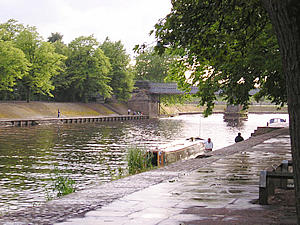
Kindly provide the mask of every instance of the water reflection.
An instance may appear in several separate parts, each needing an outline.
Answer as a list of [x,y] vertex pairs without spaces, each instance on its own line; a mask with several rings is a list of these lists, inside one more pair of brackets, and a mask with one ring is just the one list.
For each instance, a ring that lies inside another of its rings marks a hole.
[[244,126],[244,121],[247,121],[247,118],[243,117],[235,117],[237,118],[224,119],[224,121],[228,127],[235,127],[239,128]]
[[[69,124],[45,126],[25,127],[12,127],[0,128],[0,213],[38,204],[46,201],[46,188],[51,182],[51,173],[55,166],[64,173],[76,181],[76,186],[78,190],[85,188],[91,185],[109,181],[119,168],[126,170],[126,152],[128,147],[132,145],[147,148],[153,148],[159,145],[173,140],[195,136],[206,138],[211,137],[214,143],[214,150],[234,143],[234,138],[237,132],[241,132],[244,138],[248,138],[257,126],[264,126],[273,115],[256,115],[250,114],[247,121],[243,121],[239,126],[228,126],[228,123],[224,122],[222,114],[216,114],[206,118],[200,115],[181,116],[169,118],[134,121],[115,122],[94,124]],[[279,117],[288,118],[288,115],[275,115]]]

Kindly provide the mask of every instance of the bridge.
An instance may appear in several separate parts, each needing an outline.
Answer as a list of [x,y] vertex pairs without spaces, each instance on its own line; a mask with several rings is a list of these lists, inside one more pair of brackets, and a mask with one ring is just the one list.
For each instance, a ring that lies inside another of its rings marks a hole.
[[[128,105],[131,110],[139,112],[143,112],[151,117],[156,117],[159,115],[160,105],[160,95],[178,95],[186,93],[178,89],[177,83],[157,83],[146,81],[136,81],[135,88],[132,94],[132,98],[128,101]],[[190,91],[186,94],[194,94],[198,91],[198,87],[192,87]]]
[[[163,95],[164,94],[171,95],[175,95],[184,94],[186,93],[178,89],[177,83],[157,83],[145,81],[137,81],[135,85],[136,88],[140,89],[149,90],[147,91],[151,94]],[[190,94],[196,94],[197,90],[198,92],[198,87],[192,87],[190,92],[187,93]]]
[[[169,95],[192,94],[196,94],[198,90],[198,87],[192,87],[190,92],[186,93],[178,89],[177,83],[157,83],[146,81],[137,81],[135,85],[136,88],[132,94],[132,98],[128,101],[128,105],[132,111],[137,111],[142,112],[152,117],[156,117],[160,114],[159,109],[160,111],[160,95]],[[228,105],[226,111],[228,111],[231,115],[239,113],[241,110],[241,106],[234,106]],[[249,95],[253,95],[259,91],[259,89],[256,89],[249,91]],[[220,93],[215,93],[218,94]]]
[[[170,95],[185,94],[196,94],[199,89],[195,86],[192,86],[190,92],[185,92],[178,89],[178,87],[177,83],[157,83],[151,82],[139,81],[134,85],[138,88],[148,88],[150,94],[166,94]],[[260,90],[258,89],[254,89],[249,91],[249,95],[252,96],[258,92]],[[221,92],[219,91],[214,93],[216,94],[217,95]]]

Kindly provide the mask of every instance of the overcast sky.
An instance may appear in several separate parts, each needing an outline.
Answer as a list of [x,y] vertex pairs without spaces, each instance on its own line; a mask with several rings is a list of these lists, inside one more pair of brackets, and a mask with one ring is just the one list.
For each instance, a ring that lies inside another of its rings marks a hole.
[[149,33],[157,21],[161,18],[165,17],[171,10],[171,0],[0,0],[0,23],[7,22],[8,19],[14,19],[23,24],[37,27],[38,32],[42,35],[45,40],[53,33],[58,32],[63,35],[63,40],[66,44],[80,36],[88,36],[93,34],[99,42],[103,42],[107,36],[113,41],[117,41],[121,40],[126,48],[128,53],[132,55],[132,48],[137,44],[141,44],[145,42],[150,43],[154,41],[154,38],[149,37]]

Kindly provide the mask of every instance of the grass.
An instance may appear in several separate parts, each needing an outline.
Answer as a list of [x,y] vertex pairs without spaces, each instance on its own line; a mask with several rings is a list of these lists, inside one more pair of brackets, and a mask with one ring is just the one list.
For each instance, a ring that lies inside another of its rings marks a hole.
[[95,112],[96,111],[87,110],[83,111],[79,111],[63,110],[65,111],[59,110],[61,111],[61,115],[62,117],[65,116],[69,117],[84,116],[99,116],[99,113]]
[[248,112],[271,112],[269,113],[276,112],[287,113],[288,111],[288,110],[287,106],[284,107],[280,109],[278,109],[278,107],[274,105],[251,105],[248,110]]

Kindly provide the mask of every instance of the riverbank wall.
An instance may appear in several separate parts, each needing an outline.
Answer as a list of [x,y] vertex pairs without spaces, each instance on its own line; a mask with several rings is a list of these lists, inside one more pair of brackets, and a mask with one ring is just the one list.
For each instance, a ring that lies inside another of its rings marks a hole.
[[60,118],[81,117],[88,117],[107,116],[126,115],[128,109],[126,103],[113,103],[109,104],[91,103],[69,103],[47,102],[0,102],[0,119],[4,120],[7,119],[32,119],[41,118],[45,119],[50,118],[57,118],[59,113]]
[[[55,102],[39,102],[35,101],[27,103],[28,102],[15,101],[17,102],[0,102],[0,120],[29,119],[38,119],[57,118],[59,113],[61,118],[82,117],[116,116],[119,115],[127,115],[128,107],[126,103],[73,103],[67,102],[63,103]],[[195,104],[183,104],[179,105],[175,105],[169,106],[161,105],[160,115],[174,115],[198,113],[203,113],[205,107],[200,107]],[[273,105],[251,105],[248,111],[250,113],[287,113],[287,109],[286,107],[279,110]],[[226,107],[225,105],[216,105],[212,113],[223,113]]]
[[[161,109],[160,110],[161,114],[174,116],[173,115],[194,114],[204,113],[205,107],[203,106],[199,106],[196,104],[176,104],[174,105],[161,105]],[[246,111],[249,113],[254,113],[261,114],[272,113],[276,114],[281,113],[288,113],[288,110],[286,106],[282,108],[278,109],[279,108],[275,105],[267,104],[263,104],[259,105],[250,105],[248,110]],[[213,110],[213,113],[224,113],[226,109],[226,105],[224,104],[216,104]]]
[[149,115],[127,115],[127,108],[126,104],[118,103],[107,104],[89,103],[69,103],[35,102],[26,103],[26,102],[8,102],[4,103],[0,103],[0,126],[32,126],[40,124],[74,123],[91,123],[113,121],[135,120],[144,119],[149,119]]

